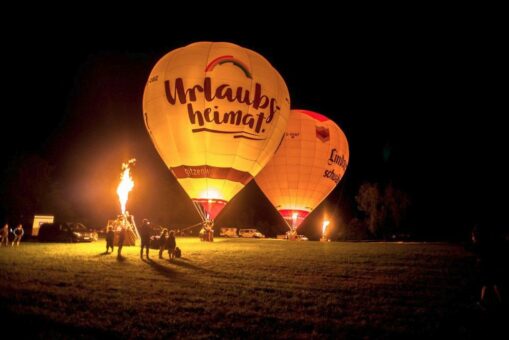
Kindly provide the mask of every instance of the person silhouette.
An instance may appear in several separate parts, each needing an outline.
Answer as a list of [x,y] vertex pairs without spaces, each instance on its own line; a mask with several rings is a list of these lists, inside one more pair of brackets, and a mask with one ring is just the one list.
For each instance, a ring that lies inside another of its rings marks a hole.
[[176,244],[175,234],[174,230],[172,230],[169,232],[169,236],[167,242],[167,247],[170,260],[175,258],[175,254]]
[[119,232],[118,245],[117,258],[121,259],[122,258],[122,254],[121,254],[123,246],[127,232],[127,226],[125,225],[121,225],[118,231]]
[[24,230],[22,226],[22,224],[18,224],[18,226],[14,229],[13,234],[15,235],[14,239],[12,243],[12,246],[17,245],[15,246],[19,246],[19,244],[24,234]]
[[168,240],[169,236],[168,229],[164,228],[163,227],[159,240],[159,258],[161,259],[163,258],[162,254],[163,254],[164,249],[166,249],[168,245]]
[[1,245],[4,246],[5,244],[6,248],[8,246],[9,238],[9,227],[7,223],[6,222],[1,230]]
[[106,252],[107,254],[109,252],[109,248],[111,248],[111,252],[113,253],[114,249],[114,232],[112,226],[108,226],[106,236],[106,245],[107,249]]
[[143,259],[143,251],[145,247],[146,253],[146,257],[148,260],[149,256],[150,241],[151,233],[151,227],[150,222],[149,220],[145,218],[140,228],[140,235],[141,243],[140,254],[140,258]]
[[487,225],[477,224],[472,231],[471,236],[477,258],[481,288],[479,304],[481,307],[486,308],[487,304],[487,297],[489,293],[493,297],[493,301],[497,304],[502,304],[502,298],[499,287],[500,275],[500,270],[499,265],[501,260],[502,240],[499,238],[495,228]]

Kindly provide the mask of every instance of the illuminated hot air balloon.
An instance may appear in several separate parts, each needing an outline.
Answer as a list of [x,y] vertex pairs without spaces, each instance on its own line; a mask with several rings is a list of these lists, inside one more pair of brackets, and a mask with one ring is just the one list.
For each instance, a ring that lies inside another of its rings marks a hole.
[[257,184],[288,224],[291,231],[295,232],[297,228],[304,220],[328,195],[337,185],[345,173],[349,159],[349,151],[348,144],[345,134],[333,121],[318,113],[302,110],[292,110],[283,142],[272,159],[255,178]]
[[158,152],[166,164],[195,204],[203,220],[214,219],[222,209],[265,165],[274,154],[284,135],[290,111],[290,102],[288,90],[283,79],[264,57],[251,50],[229,43],[198,42],[172,51],[161,58],[153,68],[146,85],[143,98],[143,108],[146,127]]

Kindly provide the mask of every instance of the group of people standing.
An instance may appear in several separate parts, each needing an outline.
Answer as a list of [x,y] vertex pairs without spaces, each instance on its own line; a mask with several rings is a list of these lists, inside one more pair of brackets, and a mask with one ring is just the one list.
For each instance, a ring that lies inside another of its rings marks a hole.
[[[163,228],[159,238],[159,258],[163,259],[163,254],[164,250],[167,250],[170,259],[175,258],[176,242],[174,230],[169,231],[165,228]],[[139,229],[139,234],[141,242],[140,257],[142,260],[144,251],[147,259],[149,258],[149,252],[152,235],[152,228],[149,219],[144,219],[142,224]],[[106,236],[106,253],[108,253],[111,247],[111,252],[114,252],[114,240],[115,234],[111,225],[108,229]],[[126,228],[120,228],[118,231],[118,257],[122,258],[121,252],[126,236]]]
[[6,222],[3,227],[0,234],[1,240],[1,246],[9,246],[9,235],[10,231],[13,235],[14,233],[14,238],[10,246],[15,246],[13,245],[19,246],[19,244],[24,234],[24,230],[22,226],[22,224],[18,224],[16,228],[12,230],[9,229],[9,226]]
[[[173,230],[169,231],[165,228],[163,228],[160,235],[159,240],[159,258],[163,259],[163,253],[165,249],[168,250],[168,254],[170,259],[174,259],[175,255],[176,244],[175,233]],[[140,258],[144,259],[143,258],[143,252],[145,248],[146,253],[146,257],[148,260],[149,256],[150,243],[152,234],[152,230],[150,222],[148,219],[144,219],[139,231],[141,240]]]

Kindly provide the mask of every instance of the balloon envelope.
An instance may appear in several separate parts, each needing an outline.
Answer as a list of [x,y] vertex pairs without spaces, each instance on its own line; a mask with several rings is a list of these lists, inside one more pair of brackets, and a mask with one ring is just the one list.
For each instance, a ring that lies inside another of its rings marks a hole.
[[143,99],[144,116],[146,127],[158,152],[168,167],[193,201],[200,204],[206,217],[214,219],[227,202],[259,172],[273,155],[283,137],[290,111],[290,100],[288,90],[283,79],[267,60],[254,51],[229,43],[198,42],[170,52],[160,59],[154,67],[146,84]]
[[316,112],[301,110],[292,110],[283,142],[272,159],[260,173],[255,178],[257,184],[287,222],[291,228],[297,228],[308,215],[312,211],[320,204],[337,185],[345,173],[349,159],[349,152],[348,143],[345,135],[338,125],[326,117]]

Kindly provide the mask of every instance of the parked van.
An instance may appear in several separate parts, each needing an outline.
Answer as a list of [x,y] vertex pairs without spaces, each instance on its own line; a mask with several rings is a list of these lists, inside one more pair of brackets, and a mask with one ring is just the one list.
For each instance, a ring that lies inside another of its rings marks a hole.
[[220,231],[220,236],[223,237],[238,237],[237,230],[237,228],[221,228]]
[[239,235],[240,237],[249,238],[265,238],[265,236],[256,229],[240,229],[239,231]]

